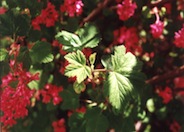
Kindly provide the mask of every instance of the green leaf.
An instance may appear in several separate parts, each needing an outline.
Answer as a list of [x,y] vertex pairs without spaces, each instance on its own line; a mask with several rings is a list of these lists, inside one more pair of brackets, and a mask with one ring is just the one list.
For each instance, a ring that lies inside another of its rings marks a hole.
[[63,110],[69,110],[67,109],[71,110],[72,109],[73,110],[78,108],[79,106],[79,95],[75,93],[74,89],[71,87],[67,87],[69,88],[65,89],[61,92],[61,96],[63,100],[61,107]]
[[90,23],[86,23],[83,28],[80,28],[77,32],[77,33],[79,36],[82,43],[82,48],[93,48],[97,46],[98,46],[98,44],[100,41],[100,35],[98,30],[95,25]]
[[131,53],[130,52],[126,53],[125,54],[126,50],[125,48],[122,44],[122,46],[115,47],[115,51],[114,55],[111,56],[111,58],[113,69],[114,71],[126,73],[128,72],[129,73],[135,70],[136,72],[136,70],[140,70],[142,66],[142,63],[139,62],[135,56]]
[[48,63],[54,60],[52,59],[54,58],[52,53],[51,52],[51,46],[50,44],[46,42],[39,41],[35,43],[35,44],[30,51],[30,56],[33,63]]
[[90,55],[89,58],[90,64],[93,69],[94,69],[94,65],[96,58],[96,53],[94,53]]
[[83,83],[85,82],[77,83],[75,80],[73,87],[76,93],[80,94],[81,92],[85,91],[86,87],[87,86]]
[[86,123],[86,132],[106,132],[108,128],[109,124],[108,120],[107,120],[106,116],[103,115],[100,108],[96,107],[90,109],[88,109],[86,113],[85,118],[87,122]]
[[56,39],[61,43],[63,44],[63,50],[70,51],[74,51],[80,49],[81,49],[82,44],[80,40],[80,39],[76,34],[65,31],[63,31],[59,32],[56,36]]
[[127,97],[132,92],[133,88],[132,84],[131,83],[128,78],[124,77],[122,74],[115,72],[110,72],[107,79],[105,86],[106,87],[108,88],[109,100],[113,107],[116,109],[120,110],[122,106],[122,102],[124,102]]
[[123,46],[119,46],[115,47],[114,55],[111,55],[111,57],[105,59],[109,61],[110,66],[104,62],[106,69],[110,71],[108,75],[107,74],[107,79],[105,82],[105,84],[104,91],[107,96],[109,96],[109,101],[112,105],[114,109],[118,112],[123,108],[125,102],[134,96],[136,92],[134,92],[136,88],[140,88],[144,86],[139,84],[144,84],[145,79],[143,75],[140,71],[142,66],[142,63],[138,61],[138,59],[131,53],[130,52],[126,53],[126,50],[124,46],[122,45]]
[[82,50],[84,48],[93,48],[97,46],[100,40],[100,37],[97,29],[94,25],[90,24],[86,24],[83,28],[80,28],[77,32],[76,30],[76,34],[66,31],[64,31],[64,30],[58,33],[55,37],[59,42],[63,44],[63,50],[65,50],[69,52],[78,50]]
[[2,15],[0,15],[0,34],[3,36],[24,36],[28,33],[29,29],[29,17],[27,15],[23,15],[16,13],[14,12],[16,11],[11,10],[6,13]]
[[70,128],[70,132],[85,132],[86,122],[85,124],[84,118],[84,114],[82,113],[75,113],[70,116],[68,124]]
[[0,48],[0,61],[4,61],[6,58],[8,54],[8,51],[6,49],[2,48],[1,50]]
[[86,65],[86,60],[85,56],[82,52],[78,50],[77,52],[73,52],[66,55],[64,57],[70,64],[66,66],[65,73],[66,76],[71,77],[75,77],[76,75],[76,79],[77,83],[81,83],[83,81],[88,77],[86,76],[90,76],[91,75],[91,71],[90,67]]
[[23,67],[27,69],[29,69],[31,65],[31,58],[30,57],[28,48],[24,46],[23,45],[20,49],[19,56],[18,54],[17,61],[18,61],[22,63],[23,63]]

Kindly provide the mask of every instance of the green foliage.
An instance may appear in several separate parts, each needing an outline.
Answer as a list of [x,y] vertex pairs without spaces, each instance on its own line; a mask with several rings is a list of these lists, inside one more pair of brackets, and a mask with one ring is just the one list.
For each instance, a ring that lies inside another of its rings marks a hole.
[[[133,93],[133,91],[136,86],[140,80],[143,84],[144,82],[144,78],[139,79],[139,77],[141,74],[142,73],[137,72],[141,70],[141,64],[136,58],[133,54],[129,53],[125,53],[125,47],[123,46],[117,46],[119,47],[115,47],[115,53],[111,57],[109,60],[112,65],[111,68],[107,67],[106,63],[104,66],[109,70],[109,74],[107,76],[107,80],[106,80],[104,89],[106,94],[109,96],[109,100],[113,107],[120,112],[120,111],[124,105],[125,101],[129,99]],[[137,81],[137,84],[132,85],[131,79],[134,79],[134,81]]]
[[9,36],[13,37],[20,36],[24,36],[28,33],[29,29],[29,17],[26,15],[20,15],[19,13],[15,13],[17,12],[15,8],[13,11],[8,11],[8,13],[1,15],[0,16],[0,37],[1,35],[4,36]]
[[107,117],[103,115],[102,111],[101,109],[97,107],[94,107],[90,109],[89,108],[85,115],[86,123],[86,132],[106,132],[108,128],[109,124]]
[[80,28],[80,29],[76,31],[76,34],[66,31],[64,31],[64,30],[60,32],[55,36],[58,41],[59,39],[59,42],[63,44],[63,50],[65,50],[69,52],[78,50],[82,50],[84,48],[93,48],[97,46],[100,40],[100,37],[96,27],[95,26],[90,24],[85,24],[87,25],[83,27],[85,28]]
[[29,54],[29,51],[27,47],[21,47],[20,49],[20,53],[17,58],[17,61],[22,62],[24,67],[24,68],[29,69],[32,63],[31,58]]
[[79,50],[75,51],[77,52],[68,53],[70,54],[65,55],[65,57],[64,57],[70,64],[66,66],[65,75],[69,77],[76,77],[77,84],[78,83],[80,83],[89,76],[91,75],[91,71],[90,67],[86,65],[86,59],[83,53]]
[[125,101],[129,96],[130,93],[131,95],[133,88],[133,87],[129,80],[129,79],[118,73],[114,72],[110,72],[107,78],[107,80],[105,86],[105,92],[107,92],[109,96],[109,100],[113,107],[118,110],[121,110],[122,106],[123,108],[123,103],[125,103]]
[[86,126],[86,124],[84,120],[84,114],[82,113],[75,113],[71,115],[69,119],[69,122],[68,123],[70,128],[70,132],[85,132],[86,128],[85,124]]
[[61,107],[63,110],[74,110],[78,108],[79,106],[79,95],[75,93],[74,89],[71,87],[66,88],[68,89],[64,89],[64,90],[61,94],[61,96],[63,100]]
[[[29,104],[24,108],[28,110],[28,115],[21,119],[14,119],[18,122],[11,127],[6,125],[2,121],[2,131],[6,131],[15,132],[19,131],[32,132],[52,132],[55,127],[52,123],[61,119],[64,123],[58,122],[58,127],[66,128],[66,132],[108,132],[112,131],[119,132],[146,131],[170,131],[174,127],[178,132],[181,125],[181,131],[184,131],[184,118],[180,115],[184,115],[182,86],[183,77],[179,71],[183,71],[183,58],[184,48],[177,47],[176,42],[177,37],[182,46],[182,29],[184,14],[181,3],[168,1],[167,2],[141,1],[135,0],[137,7],[131,17],[127,20],[121,21],[117,12],[117,5],[122,3],[110,0],[82,0],[82,14],[74,14],[71,18],[69,10],[63,12],[62,7],[67,0],[53,0],[49,1],[43,0],[2,0],[0,3],[0,79],[0,95],[8,97],[13,100],[3,100],[1,104],[9,106],[6,111],[1,110],[4,107],[0,107],[0,116],[5,112],[10,113],[9,119],[14,114],[20,114],[18,104],[11,104],[11,101],[16,101],[16,95],[12,94],[14,89],[20,96],[22,90],[18,86],[25,83],[33,93]],[[157,24],[158,19],[164,23],[164,27],[163,32],[160,37],[154,39],[151,24]],[[24,73],[28,76],[39,73],[39,79],[30,82],[30,80],[22,81],[27,77],[18,77]],[[48,90],[45,86],[47,84],[62,87],[61,91],[56,93],[55,87]],[[58,101],[57,93],[62,101],[57,105],[51,104],[55,101]],[[17,64],[23,64],[23,70],[17,71]],[[171,72],[168,77],[161,78],[167,71]],[[172,91],[164,91],[166,87]],[[13,89],[8,93],[11,88],[5,86],[11,86]],[[175,78],[177,75],[182,77]],[[26,95],[21,98],[27,98]],[[21,48],[15,49],[16,46]],[[11,110],[14,108],[18,110]],[[48,10],[42,10],[48,8]]]
[[51,50],[51,46],[48,42],[38,41],[38,43],[37,41],[33,47],[32,47],[30,51],[30,56],[33,64],[34,63],[48,63],[54,60],[52,59],[54,58]]
[[6,49],[2,48],[1,50],[0,48],[0,61],[4,61],[6,58],[8,54],[8,51]]

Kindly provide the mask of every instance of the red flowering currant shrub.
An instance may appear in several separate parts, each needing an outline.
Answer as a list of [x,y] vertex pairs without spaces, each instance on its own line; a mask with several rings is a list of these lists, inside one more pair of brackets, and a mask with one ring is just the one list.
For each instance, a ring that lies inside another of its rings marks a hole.
[[149,1],[145,0],[87,0],[2,0],[0,3],[0,110],[0,131],[5,132],[86,132],[129,132],[133,131],[140,132],[180,132],[184,131],[184,26],[184,4],[183,0],[153,0]]

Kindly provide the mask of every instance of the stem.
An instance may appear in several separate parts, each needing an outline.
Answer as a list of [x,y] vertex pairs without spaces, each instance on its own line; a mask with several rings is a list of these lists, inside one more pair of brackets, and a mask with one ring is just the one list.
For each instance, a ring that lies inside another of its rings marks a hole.
[[80,25],[81,26],[83,26],[85,23],[90,21],[94,19],[94,17],[95,19],[97,15],[100,14],[103,9],[103,8],[107,7],[109,3],[113,1],[114,0],[105,0],[102,2],[98,3],[98,5],[88,16],[83,19]]
[[166,80],[175,78],[176,77],[184,75],[184,65],[174,70],[169,72],[162,75],[158,75],[153,77],[152,78],[147,80],[146,83],[149,84],[156,84],[162,82]]
[[94,69],[93,72],[108,72],[110,70],[104,69]]

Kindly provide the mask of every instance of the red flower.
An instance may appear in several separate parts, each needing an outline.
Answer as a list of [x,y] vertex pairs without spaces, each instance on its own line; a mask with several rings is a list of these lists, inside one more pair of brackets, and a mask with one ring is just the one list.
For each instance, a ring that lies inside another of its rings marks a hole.
[[138,52],[138,54],[142,52],[142,49],[140,45],[138,45],[139,39],[138,37],[136,28],[132,27],[130,28],[122,27],[119,29],[114,31],[114,41],[113,43],[114,45],[119,44],[123,44],[123,42],[128,52],[132,52],[133,54],[137,54]]
[[60,54],[64,56],[65,55],[68,53],[62,49],[63,45],[63,44],[60,43],[56,40],[55,39],[52,43],[53,48],[54,47],[58,47],[59,49]]
[[164,27],[164,23],[159,20],[157,21],[153,24],[150,25],[151,31],[152,34],[154,38],[158,38],[162,35]]
[[179,132],[181,128],[182,127],[178,124],[179,123],[174,120],[170,126],[170,128],[171,132]]
[[86,58],[90,58],[89,57],[92,53],[92,49],[90,48],[86,48],[82,49],[82,51],[84,54]]
[[8,10],[4,7],[0,7],[0,15],[5,14],[5,12]]
[[53,105],[54,104],[55,105],[59,104],[62,100],[62,99],[59,95],[59,91],[60,93],[63,89],[64,88],[60,87],[50,84],[49,84],[45,85],[45,86],[43,90],[40,90],[40,93],[43,97],[43,101],[42,99],[43,103],[49,103],[52,98]]
[[132,1],[130,0],[125,0],[121,3],[123,4],[118,4],[117,7],[117,14],[119,15],[119,19],[123,21],[127,20],[128,19],[132,16],[133,16],[134,12],[137,7],[136,3],[132,3]]
[[65,121],[62,117],[60,120],[56,121],[53,122],[52,125],[54,129],[54,132],[66,132],[65,123]]
[[65,0],[64,3],[65,4],[60,6],[60,11],[63,12],[67,12],[70,17],[72,17],[76,15],[77,16],[81,15],[83,11],[82,7],[84,6],[81,0]]
[[175,45],[180,48],[184,48],[184,24],[183,26],[179,31],[175,33],[175,35],[174,40],[175,38],[174,43]]
[[36,18],[32,20],[32,25],[35,31],[36,30],[41,30],[40,25],[41,24],[43,24],[47,26],[45,27],[50,27],[54,26],[56,21],[58,20],[58,16],[59,16],[57,11],[55,10],[55,6],[53,5],[49,2],[48,1],[47,8],[42,10],[40,15],[36,17]]
[[158,92],[159,96],[163,98],[163,103],[166,104],[170,102],[173,98],[172,94],[172,90],[168,87],[167,86],[164,90],[160,91],[159,90],[159,94]]
[[34,80],[38,80],[38,74],[33,75],[30,73],[23,70],[22,64],[15,64],[13,60],[13,63],[11,60],[10,64],[11,72],[7,75],[2,78],[2,82],[0,91],[1,101],[1,105],[0,109],[3,113],[3,114],[0,118],[0,122],[4,122],[2,123],[6,126],[10,125],[11,126],[15,124],[16,124],[16,119],[21,118],[22,118],[28,114],[28,111],[26,107],[31,105],[30,102],[30,100],[33,95],[33,93],[34,91],[29,89],[27,85],[28,85],[28,83]]
[[[180,90],[180,89],[184,88],[184,77],[178,77],[174,79],[174,83],[175,87],[176,90]],[[182,96],[183,101],[184,99],[184,91],[180,91],[176,94],[179,95],[181,98]]]

